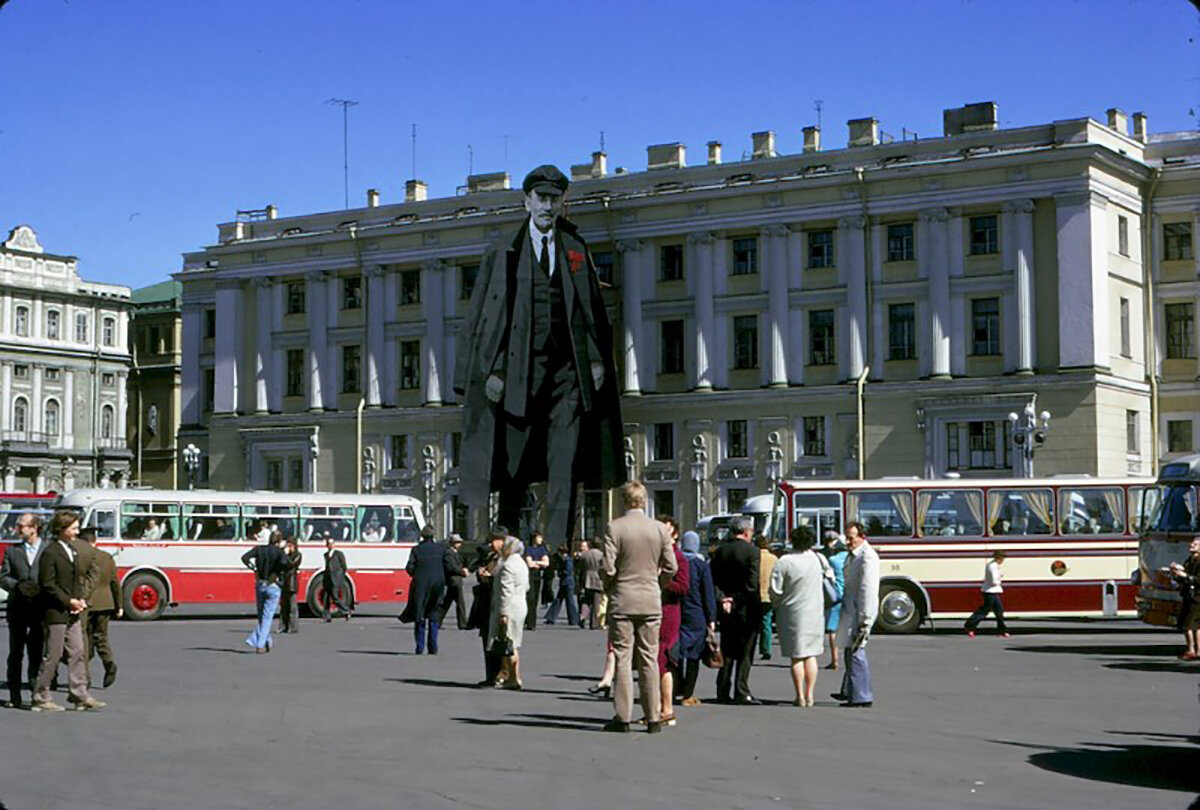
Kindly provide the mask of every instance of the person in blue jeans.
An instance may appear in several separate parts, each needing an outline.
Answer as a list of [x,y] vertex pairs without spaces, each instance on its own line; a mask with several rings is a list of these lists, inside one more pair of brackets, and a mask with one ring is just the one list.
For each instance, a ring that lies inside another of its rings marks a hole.
[[242,563],[255,572],[256,592],[257,625],[244,642],[258,653],[269,653],[272,645],[271,628],[275,613],[280,601],[281,593],[280,583],[287,567],[287,557],[283,548],[284,538],[281,531],[276,530],[271,533],[266,542],[249,550],[242,558]]
[[553,568],[558,577],[558,586],[553,600],[550,605],[545,617],[545,624],[553,625],[558,617],[561,606],[565,601],[569,623],[573,626],[579,625],[579,608],[576,598],[575,563],[568,543],[564,542],[558,546],[553,564]]

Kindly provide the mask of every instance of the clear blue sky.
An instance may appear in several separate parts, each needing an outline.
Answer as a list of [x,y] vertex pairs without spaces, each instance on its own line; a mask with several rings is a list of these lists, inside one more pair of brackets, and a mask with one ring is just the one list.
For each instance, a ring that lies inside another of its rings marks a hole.
[[341,110],[324,102],[334,96],[359,101],[350,111],[350,205],[361,205],[370,186],[394,203],[411,175],[410,126],[418,124],[417,175],[429,183],[431,196],[450,196],[466,180],[470,144],[475,172],[499,171],[507,168],[518,181],[536,163],[584,163],[604,133],[610,166],[644,170],[647,144],[680,141],[689,146],[688,163],[703,163],[706,141],[722,140],[728,162],[750,148],[750,132],[773,128],[781,153],[800,151],[800,128],[817,122],[813,101],[822,99],[825,147],[844,146],[846,119],[875,115],[885,132],[940,135],[942,109],[984,99],[998,101],[1002,127],[1087,116],[1103,120],[1107,107],[1148,113],[1152,131],[1195,129],[1200,105],[1200,21],[1187,0],[966,0],[674,1],[442,2],[319,0],[11,0],[0,11],[0,229],[29,222],[51,252],[78,255],[84,278],[144,286],[180,269],[180,254],[215,242],[217,223],[233,219],[236,210],[276,204],[282,217],[343,207]]

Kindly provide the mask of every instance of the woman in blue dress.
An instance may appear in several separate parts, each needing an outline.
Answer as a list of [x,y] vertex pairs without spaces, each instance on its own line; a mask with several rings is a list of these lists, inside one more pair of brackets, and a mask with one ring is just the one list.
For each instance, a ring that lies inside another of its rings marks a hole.
[[836,671],[839,667],[839,652],[834,640],[840,617],[841,602],[844,591],[844,568],[848,555],[837,532],[831,530],[825,532],[822,539],[823,545],[822,552],[828,561],[833,571],[839,601],[826,609],[826,632],[832,661],[824,668]]
[[699,552],[700,538],[696,532],[686,531],[682,537],[681,548],[689,568],[689,591],[682,604],[679,637],[680,658],[683,664],[682,706],[698,706],[702,702],[693,695],[702,657],[706,649],[708,631],[715,629],[716,605],[712,578],[708,562]]

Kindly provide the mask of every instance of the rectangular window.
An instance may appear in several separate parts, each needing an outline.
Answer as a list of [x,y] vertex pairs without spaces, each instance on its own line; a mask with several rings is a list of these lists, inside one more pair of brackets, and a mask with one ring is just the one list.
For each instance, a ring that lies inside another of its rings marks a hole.
[[360,309],[362,305],[362,276],[355,275],[343,277],[342,282],[342,308],[348,310]]
[[745,488],[731,488],[727,490],[726,501],[726,508],[728,513],[736,514],[740,512],[748,498],[748,490]]
[[655,423],[653,427],[652,461],[672,461],[675,455],[674,442],[674,423]]
[[662,245],[659,252],[660,260],[660,281],[678,281],[684,279],[684,254],[682,245]]
[[1190,222],[1181,222],[1177,223],[1164,223],[1163,229],[1164,259],[1168,261],[1177,260],[1189,260],[1193,258],[1192,226]]
[[47,381],[59,381],[61,373],[59,368],[46,368],[44,371],[44,379]]
[[1119,488],[1095,488],[1063,489],[1059,490],[1059,513],[1062,534],[1122,534],[1125,530],[1125,492]]
[[598,251],[591,254],[598,279],[601,284],[610,285],[614,284],[614,255],[612,251]]
[[304,476],[304,462],[302,457],[289,457],[289,491],[302,491],[305,489]]
[[808,248],[808,257],[807,266],[811,269],[827,268],[835,266],[834,239],[834,231],[826,228],[826,230],[815,230],[807,232]]
[[675,374],[684,372],[684,321],[680,320],[661,321],[661,341],[660,374]]
[[460,466],[461,462],[462,432],[455,431],[450,434],[449,463],[452,468],[456,468]]
[[955,422],[946,423],[947,468],[951,470],[956,470],[961,468],[961,456],[959,446],[959,424]]
[[407,468],[409,463],[408,450],[408,436],[404,434],[396,434],[391,436],[390,449],[390,469],[403,469]]
[[463,265],[460,269],[461,276],[460,279],[460,299],[465,300],[469,300],[473,294],[480,267],[479,264]]
[[1130,255],[1129,248],[1129,227],[1128,218],[1118,214],[1118,250],[1119,254],[1127,257]]
[[407,340],[400,343],[400,389],[405,390],[414,390],[420,388],[420,342],[416,340]]
[[732,275],[747,275],[757,273],[757,238],[753,237],[732,239],[733,262],[732,269]]
[[29,366],[24,364],[18,364],[13,366],[13,376],[18,379],[27,379],[29,376]]
[[293,397],[302,396],[304,392],[304,373],[305,349],[288,349],[286,357],[286,384],[285,395]]
[[982,490],[936,490],[926,489],[917,492],[917,514],[919,535],[925,537],[948,536],[983,536],[984,500]]
[[973,299],[971,303],[972,315],[972,354],[978,356],[992,356],[1000,354],[1000,309],[999,298]]
[[75,321],[75,341],[79,343],[84,343],[88,342],[88,316],[84,313],[77,313]]
[[653,493],[653,517],[660,518],[670,516],[674,516],[675,512],[674,499],[674,492],[671,490],[655,490]]
[[1127,358],[1131,357],[1131,337],[1130,304],[1129,299],[1122,297],[1119,301],[1120,343],[1120,352],[1122,356]]
[[15,310],[15,321],[14,330],[16,335],[24,337],[29,335],[29,308],[24,306],[17,306]]
[[342,393],[357,393],[361,390],[360,359],[361,347],[356,344],[343,346],[342,353]]
[[[420,303],[420,270],[405,270],[400,273],[401,288],[400,293],[401,305],[410,305]],[[474,282],[472,279],[472,291]]]
[[734,316],[733,321],[734,343],[734,369],[754,369],[758,367],[758,319],[756,315]]
[[1015,535],[1019,536],[1051,534],[1055,525],[1053,492],[1049,489],[1011,490],[991,489],[988,494],[988,524],[993,535]]
[[214,410],[215,402],[215,369],[208,368],[204,370],[203,378],[204,382],[202,395],[203,411],[210,412]]
[[[1008,447],[1011,437],[1007,420],[989,421],[951,422],[946,424],[947,468],[951,470],[978,470],[1006,469],[1010,464]],[[963,437],[964,431],[966,441],[964,450]]]
[[304,281],[289,281],[286,286],[287,314],[301,314],[305,312],[306,298],[306,290]]
[[216,337],[217,325],[216,309],[205,309],[204,332],[204,337],[210,339]]
[[914,259],[914,229],[912,223],[888,224],[887,231],[887,262],[910,261]]
[[104,346],[109,347],[115,346],[116,338],[116,321],[112,318],[104,318],[102,325],[102,341]]
[[889,360],[909,360],[915,358],[915,306],[911,303],[889,305],[888,310],[889,342]]
[[810,365],[832,365],[836,363],[835,344],[835,315],[833,310],[815,310],[809,312],[809,331]]
[[803,456],[825,457],[826,453],[825,416],[803,417]]
[[46,335],[47,339],[58,340],[60,335],[60,322],[61,316],[59,311],[55,310],[49,310],[46,315]]
[[1167,425],[1167,446],[1168,452],[1175,453],[1190,453],[1193,449],[1193,421],[1189,420],[1168,420]]
[[899,537],[911,537],[913,529],[912,524],[912,492],[905,490],[851,492],[847,494],[847,517],[862,524],[868,537],[890,536]]
[[969,217],[970,243],[970,255],[979,255],[994,254],[998,252],[998,240],[997,217],[993,215]]
[[1126,428],[1127,450],[1127,455],[1140,455],[1140,425],[1139,412],[1135,410],[1126,410]]
[[969,454],[968,469],[991,469],[996,467],[996,423],[991,421],[972,421],[967,423],[968,450]]
[[726,422],[727,432],[727,458],[749,458],[748,424],[746,420],[730,420]]
[[1195,357],[1194,303],[1190,302],[1165,304],[1164,309],[1166,333],[1166,356],[1169,360]]

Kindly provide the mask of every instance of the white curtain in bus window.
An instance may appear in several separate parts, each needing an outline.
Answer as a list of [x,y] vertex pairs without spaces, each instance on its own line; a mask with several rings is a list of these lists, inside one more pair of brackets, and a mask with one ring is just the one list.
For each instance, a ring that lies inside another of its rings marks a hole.
[[917,523],[920,535],[926,537],[983,536],[984,500],[982,490],[947,489],[943,490],[920,490],[917,495]]
[[1059,493],[1060,530],[1062,534],[1123,534],[1125,525],[1124,490],[1116,487],[1097,488],[1062,489]]
[[301,506],[302,538],[307,542],[324,542],[330,538],[338,542],[352,542],[354,538],[354,506]]
[[392,542],[392,530],[393,516],[391,507],[384,505],[369,505],[357,507],[357,515],[360,541],[368,543]]
[[848,519],[862,524],[868,537],[911,537],[913,532],[912,521],[912,493],[906,490],[889,490],[887,491],[868,491],[852,492],[847,494],[847,511]]
[[184,521],[187,539],[198,541],[232,541],[241,536],[239,524],[239,506],[230,504],[184,504]]
[[992,535],[1016,535],[1021,536],[1051,534],[1054,526],[1052,490],[1048,489],[999,490],[995,488],[988,493],[989,521]]
[[420,532],[420,527],[411,508],[406,506],[396,507],[396,523],[395,542],[406,543],[414,543],[419,540]]
[[180,538],[179,514],[180,508],[178,503],[148,502],[133,502],[127,501],[122,504],[121,527],[121,537],[128,540],[175,540]]
[[248,504],[242,507],[244,523],[244,538],[254,542],[265,542],[273,531],[279,530],[286,539],[297,538],[297,507],[280,504],[261,505]]

